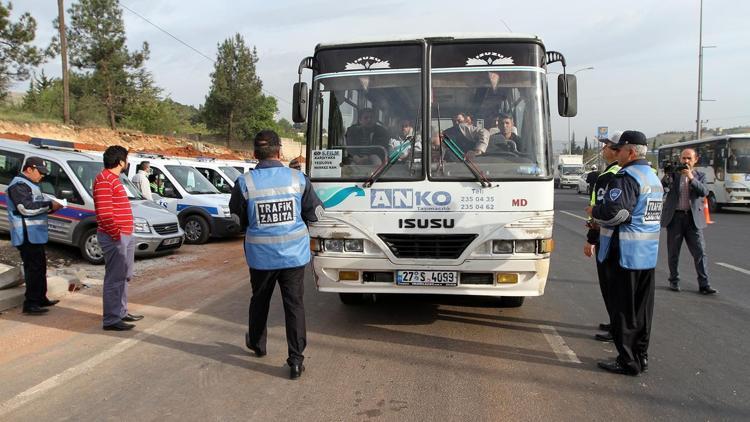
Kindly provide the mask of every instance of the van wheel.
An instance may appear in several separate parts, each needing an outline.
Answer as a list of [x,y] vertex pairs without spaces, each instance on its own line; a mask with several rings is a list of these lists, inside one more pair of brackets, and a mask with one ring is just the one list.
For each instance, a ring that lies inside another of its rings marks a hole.
[[517,308],[522,306],[524,302],[525,296],[504,296],[500,298],[499,303],[500,307],[507,308]]
[[184,225],[183,230],[185,231],[186,243],[193,244],[203,244],[207,242],[210,234],[208,222],[202,217],[198,215],[190,215],[184,221]]
[[346,305],[360,305],[365,303],[366,299],[365,294],[359,293],[339,293],[339,297],[341,302]]
[[79,245],[80,250],[83,258],[90,263],[96,265],[100,265],[104,263],[104,254],[99,244],[97,237],[97,228],[92,228],[87,230],[81,238]]

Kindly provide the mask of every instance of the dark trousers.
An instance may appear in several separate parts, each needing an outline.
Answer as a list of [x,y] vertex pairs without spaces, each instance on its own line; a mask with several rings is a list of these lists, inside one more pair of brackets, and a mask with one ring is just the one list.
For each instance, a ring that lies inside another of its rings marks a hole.
[[[612,313],[609,295],[609,285],[610,281],[607,273],[607,269],[605,264],[600,262],[595,258],[598,278],[599,284],[600,289],[608,317],[608,323],[612,324]],[[596,253],[595,257],[598,256],[599,245],[597,245],[595,249]]]
[[27,239],[24,243],[17,247],[19,249],[24,268],[24,276],[26,288],[23,308],[27,309],[32,306],[40,306],[47,301],[46,292],[47,294],[46,256],[44,244],[35,244],[29,243]]
[[705,252],[705,242],[702,230],[696,227],[691,212],[675,212],[673,217],[667,228],[667,233],[668,243],[667,242],[669,272],[670,272],[669,281],[676,284],[679,283],[678,265],[681,246],[684,240],[693,258],[698,281],[699,287],[704,287],[709,286],[707,270],[707,258]]
[[305,266],[274,270],[259,270],[250,268],[252,295],[249,308],[249,317],[248,328],[250,345],[264,352],[266,351],[267,335],[267,324],[270,302],[276,283],[280,286],[284,310],[287,342],[288,346],[288,357],[287,362],[290,366],[303,363],[304,358],[303,353],[306,346],[306,329],[303,299],[304,289],[304,274]]
[[640,372],[642,368],[637,356],[647,356],[648,350],[653,312],[655,287],[654,276],[654,269],[644,270],[631,270],[621,267],[619,263],[619,253],[611,255],[603,262],[608,278],[608,293],[611,310],[612,328],[614,343],[618,351],[618,361],[624,366]]

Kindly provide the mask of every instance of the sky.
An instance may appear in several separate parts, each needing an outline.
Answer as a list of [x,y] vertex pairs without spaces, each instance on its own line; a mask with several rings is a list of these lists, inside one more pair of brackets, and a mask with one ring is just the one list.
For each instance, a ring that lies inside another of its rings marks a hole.
[[[500,1],[390,0],[367,3],[336,0],[259,1],[213,0],[120,0],[122,4],[211,58],[216,56],[217,44],[239,32],[249,44],[257,47],[260,60],[256,68],[266,91],[278,97],[279,117],[290,119],[292,86],[296,82],[299,60],[313,54],[316,43],[365,38],[389,38],[413,34],[438,34],[450,32],[516,32],[540,35],[547,49],[564,53],[569,73],[589,67],[595,69],[578,71],[578,116],[568,120],[557,115],[554,88],[550,87],[553,138],[559,145],[568,138],[568,122],[580,146],[585,136],[594,137],[598,126],[608,126],[611,130],[637,129],[650,136],[669,130],[695,130],[698,75],[699,0],[644,0]],[[731,127],[750,124],[750,56],[747,52],[750,28],[745,18],[750,14],[750,2],[731,0],[703,0],[703,45],[717,47],[704,49],[703,98],[716,101],[703,101],[701,119],[708,120],[707,127]],[[209,90],[213,63],[126,9],[124,13],[128,44],[134,50],[147,40],[152,54],[146,65],[165,94],[180,103],[202,105]],[[56,2],[48,0],[15,0],[12,19],[27,10],[38,20],[37,45],[47,45],[56,31],[51,22],[57,15]],[[43,66],[47,76],[60,76],[60,58],[56,57]],[[15,85],[15,90],[24,91],[28,82]],[[548,70],[560,71],[558,63]],[[65,0],[66,8],[74,1]]]

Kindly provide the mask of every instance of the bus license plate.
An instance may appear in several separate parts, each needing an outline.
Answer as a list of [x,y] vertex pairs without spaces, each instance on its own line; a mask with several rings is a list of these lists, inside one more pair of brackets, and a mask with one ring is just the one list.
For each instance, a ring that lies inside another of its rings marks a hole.
[[458,276],[457,272],[441,271],[408,271],[402,270],[397,272],[397,284],[400,285],[425,286],[458,286]]

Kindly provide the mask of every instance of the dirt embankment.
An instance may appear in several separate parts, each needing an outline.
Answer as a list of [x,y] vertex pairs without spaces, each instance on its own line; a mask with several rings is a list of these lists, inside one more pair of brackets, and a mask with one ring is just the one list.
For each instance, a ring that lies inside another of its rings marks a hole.
[[[17,123],[0,120],[0,138],[11,139],[27,142],[33,137],[68,141],[76,143],[76,148],[84,150],[102,151],[111,145],[121,145],[132,151],[157,153],[170,156],[191,157],[205,156],[226,159],[239,159],[252,158],[252,150],[233,150],[209,143],[200,142],[173,137],[145,134],[133,131],[123,131],[97,127],[87,128],[45,123]],[[285,138],[283,142],[284,147],[282,153],[285,159],[289,160],[301,154],[299,144]]]

